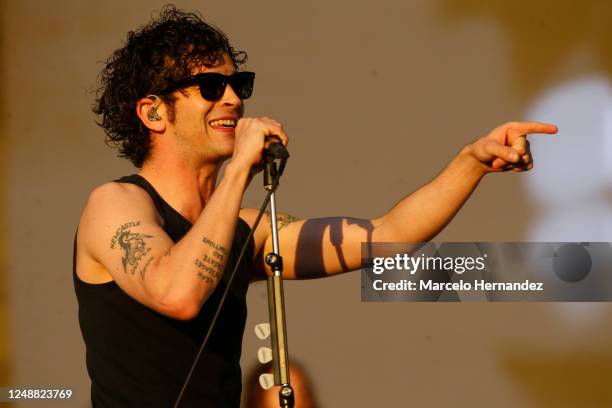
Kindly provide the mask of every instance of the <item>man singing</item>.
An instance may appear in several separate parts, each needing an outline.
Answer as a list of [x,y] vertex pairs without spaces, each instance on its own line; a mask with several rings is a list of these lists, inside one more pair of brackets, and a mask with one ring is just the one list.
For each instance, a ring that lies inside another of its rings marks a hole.
[[[141,171],[95,188],[91,193],[79,223],[74,252],[74,274],[80,324],[87,351],[87,367],[92,383],[91,394],[93,407],[172,407],[219,302],[231,270],[257,216],[256,209],[241,208],[242,196],[252,176],[260,167],[263,150],[273,134],[286,145],[289,139],[280,122],[267,117],[243,118],[244,100],[251,96],[255,74],[239,70],[247,55],[234,49],[223,32],[204,22],[200,16],[167,6],[156,20],[128,35],[126,44],[110,57],[101,76],[102,83],[94,109],[109,139],[119,147],[121,156],[129,159]],[[526,135],[530,133],[556,133],[555,125],[512,122],[500,126],[487,135],[464,147],[434,180],[403,199],[382,216],[367,221],[343,217],[303,220],[281,214],[279,236],[283,249],[285,279],[326,276],[360,268],[360,245],[361,241],[420,242],[431,240],[454,216],[486,173],[530,170],[533,164]],[[240,351],[246,315],[245,295],[250,282],[264,278],[270,273],[262,258],[272,247],[268,224],[265,217],[254,233],[213,332],[184,397],[182,407],[239,407],[241,390]],[[321,257],[296,256],[300,253],[321,252]],[[223,176],[218,180],[219,168],[227,161]]]

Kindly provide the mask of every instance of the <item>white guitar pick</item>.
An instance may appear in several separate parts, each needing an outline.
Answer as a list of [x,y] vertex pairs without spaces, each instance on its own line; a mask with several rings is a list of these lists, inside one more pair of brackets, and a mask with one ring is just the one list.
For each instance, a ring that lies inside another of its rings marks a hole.
[[274,386],[274,376],[275,375],[266,373],[267,374],[261,374],[259,377],[259,381],[260,385],[264,390],[268,390]]
[[259,362],[263,364],[270,362],[273,358],[272,353],[272,349],[268,347],[260,347],[258,350],[257,354]]
[[263,340],[267,339],[270,335],[271,331],[270,330],[270,324],[268,323],[260,323],[255,326],[254,330],[257,337],[261,340]]

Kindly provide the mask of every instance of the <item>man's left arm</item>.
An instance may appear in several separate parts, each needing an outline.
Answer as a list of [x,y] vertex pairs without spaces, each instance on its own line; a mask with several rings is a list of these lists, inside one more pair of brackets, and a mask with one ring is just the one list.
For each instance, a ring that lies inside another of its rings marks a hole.
[[[549,124],[512,122],[499,126],[486,136],[463,148],[460,152],[436,178],[400,201],[382,217],[367,220],[344,217],[338,217],[298,220],[285,214],[278,215],[280,250],[283,260],[283,276],[288,279],[305,279],[327,276],[361,268],[361,242],[395,242],[418,243],[431,240],[448,224],[469,197],[485,174],[495,172],[513,171],[520,172],[529,170],[534,166],[526,135],[532,133],[556,134],[557,128]],[[265,241],[261,247],[257,259],[260,268],[270,275],[270,271],[263,261],[265,255],[272,250],[272,238],[267,233]],[[258,229],[270,227],[263,221]]]

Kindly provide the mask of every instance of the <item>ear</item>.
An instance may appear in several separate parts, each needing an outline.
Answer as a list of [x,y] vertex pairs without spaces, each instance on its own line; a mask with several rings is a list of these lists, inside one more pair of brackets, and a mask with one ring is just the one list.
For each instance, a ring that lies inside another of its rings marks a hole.
[[162,100],[158,96],[152,95],[148,95],[148,96],[137,101],[136,112],[143,124],[150,130],[157,133],[161,133],[165,131],[166,125],[166,107]]

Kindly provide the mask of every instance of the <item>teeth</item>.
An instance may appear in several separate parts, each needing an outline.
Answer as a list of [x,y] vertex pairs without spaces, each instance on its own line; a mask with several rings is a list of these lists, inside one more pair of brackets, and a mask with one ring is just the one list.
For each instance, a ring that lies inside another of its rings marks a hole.
[[232,128],[236,126],[236,121],[231,119],[225,119],[221,120],[215,120],[210,122],[211,127],[232,127]]

